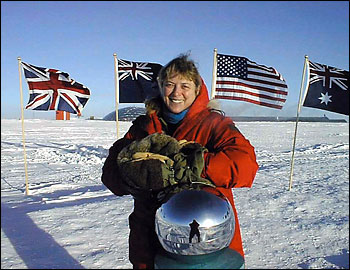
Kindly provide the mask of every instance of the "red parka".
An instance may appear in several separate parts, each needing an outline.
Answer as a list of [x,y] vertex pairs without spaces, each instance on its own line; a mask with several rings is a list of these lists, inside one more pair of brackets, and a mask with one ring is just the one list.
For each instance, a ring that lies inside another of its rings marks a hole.
[[[217,187],[217,189],[227,197],[231,204],[235,215],[235,232],[229,247],[244,255],[237,213],[233,199],[232,188],[251,187],[258,168],[254,148],[235,126],[231,119],[208,107],[209,100],[206,86],[203,82],[200,92],[184,118],[172,135],[177,140],[195,141],[206,147],[209,151],[204,154],[205,166],[201,176],[212,181]],[[129,259],[133,264],[144,263],[152,265],[156,247],[160,246],[154,228],[154,220],[156,208],[134,198],[134,210],[129,219],[130,232],[129,243]],[[166,128],[160,119],[161,115],[160,110],[148,110],[147,114],[138,117],[123,138],[115,142],[111,149],[103,167],[102,182],[116,195],[120,196],[129,194],[122,189],[116,161],[116,157],[122,148],[134,140],[139,140],[154,132],[166,133]]]

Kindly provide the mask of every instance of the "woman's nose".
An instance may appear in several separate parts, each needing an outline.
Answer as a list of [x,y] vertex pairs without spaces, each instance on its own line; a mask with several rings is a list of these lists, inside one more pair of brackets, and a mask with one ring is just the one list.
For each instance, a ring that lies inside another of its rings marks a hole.
[[181,87],[180,85],[174,85],[173,93],[171,94],[176,95],[181,95],[182,92]]

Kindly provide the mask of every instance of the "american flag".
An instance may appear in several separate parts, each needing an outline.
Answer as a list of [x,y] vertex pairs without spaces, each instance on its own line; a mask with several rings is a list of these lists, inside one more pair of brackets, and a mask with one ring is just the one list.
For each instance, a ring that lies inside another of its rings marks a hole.
[[26,109],[39,110],[49,110],[64,111],[80,115],[90,96],[90,91],[88,88],[72,79],[70,79],[69,74],[55,69],[39,67],[23,62],[22,63],[25,77],[29,87],[29,100]]
[[308,107],[316,108],[333,112],[349,115],[349,71],[314,62],[308,61],[308,69],[309,77],[307,85],[308,85],[304,99],[303,106]]
[[119,101],[122,103],[143,103],[145,100],[159,95],[159,90],[157,82],[157,77],[162,65],[157,63],[139,62],[135,62],[119,59],[118,60],[118,70],[119,84],[120,94]]
[[259,105],[278,109],[282,109],[287,97],[287,85],[282,76],[275,68],[257,64],[245,57],[217,54],[217,74],[215,94],[215,99],[224,99],[245,101]]

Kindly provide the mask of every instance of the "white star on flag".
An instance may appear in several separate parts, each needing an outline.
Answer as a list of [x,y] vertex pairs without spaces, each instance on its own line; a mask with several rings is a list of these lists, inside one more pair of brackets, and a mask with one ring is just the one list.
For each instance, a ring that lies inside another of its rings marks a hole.
[[326,94],[321,93],[321,97],[317,98],[321,100],[321,104],[324,103],[327,105],[328,105],[328,102],[332,102],[332,100],[330,98],[333,96],[329,96],[328,93],[327,91]]

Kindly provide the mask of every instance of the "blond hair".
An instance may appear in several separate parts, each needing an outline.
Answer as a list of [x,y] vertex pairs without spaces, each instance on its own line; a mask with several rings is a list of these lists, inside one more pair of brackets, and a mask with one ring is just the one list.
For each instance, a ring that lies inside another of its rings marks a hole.
[[195,64],[194,61],[189,59],[188,55],[182,54],[181,55],[176,58],[175,58],[169,62],[169,63],[162,67],[157,78],[158,84],[159,84],[159,88],[162,89],[165,81],[172,77],[179,75],[189,80],[194,82],[196,89],[200,89],[202,82],[201,77]]

